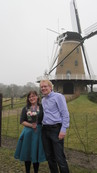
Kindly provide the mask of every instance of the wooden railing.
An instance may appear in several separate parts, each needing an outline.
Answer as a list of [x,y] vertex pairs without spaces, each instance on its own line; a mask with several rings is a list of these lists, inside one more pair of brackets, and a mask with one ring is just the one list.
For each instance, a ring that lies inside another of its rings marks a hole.
[[74,80],[72,79],[77,80],[97,80],[97,76],[96,75],[92,75],[78,74],[70,74],[72,75],[68,74],[67,75],[65,74],[58,74],[56,75],[46,75],[38,77],[37,79],[38,83],[39,81],[44,79],[55,80]]

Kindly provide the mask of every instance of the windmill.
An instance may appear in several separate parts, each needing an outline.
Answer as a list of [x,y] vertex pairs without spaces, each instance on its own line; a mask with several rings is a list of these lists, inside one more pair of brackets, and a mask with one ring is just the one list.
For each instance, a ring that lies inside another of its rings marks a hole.
[[[84,44],[84,41],[89,38],[97,34],[97,31],[90,32],[89,34],[84,37],[82,37],[82,34],[80,22],[77,7],[76,2],[75,0],[71,0],[70,6],[71,8],[71,12],[73,31],[68,31],[61,34],[57,37],[57,51],[56,51],[48,73],[46,76],[47,77],[53,82],[56,91],[60,91],[64,94],[74,94],[87,91],[87,85],[90,85],[91,87],[91,91],[93,88],[93,84],[97,84],[97,80],[93,73],[93,71],[89,62],[88,56],[87,56]],[[53,76],[51,76],[51,72],[55,69],[56,69],[55,75]],[[54,64],[57,63],[57,65]]]

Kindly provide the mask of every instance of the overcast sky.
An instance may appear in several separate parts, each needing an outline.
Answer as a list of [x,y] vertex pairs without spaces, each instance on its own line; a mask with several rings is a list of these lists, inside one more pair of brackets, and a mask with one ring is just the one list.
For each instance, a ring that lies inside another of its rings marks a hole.
[[[30,82],[35,82],[39,76],[41,76],[44,74],[45,70],[49,68],[50,58],[51,58],[54,41],[56,40],[57,34],[46,29],[48,28],[55,31],[62,33],[63,32],[62,27],[67,31],[72,31],[70,12],[70,0],[0,0],[0,83],[7,84],[11,84],[24,85]],[[82,31],[84,32],[85,29],[91,25],[97,22],[97,0],[76,0],[80,19]],[[97,34],[95,36],[85,41],[85,45],[95,75],[97,75]]]

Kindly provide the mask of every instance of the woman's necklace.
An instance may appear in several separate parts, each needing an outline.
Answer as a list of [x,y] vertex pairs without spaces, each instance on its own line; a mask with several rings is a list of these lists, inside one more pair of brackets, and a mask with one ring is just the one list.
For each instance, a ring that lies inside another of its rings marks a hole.
[[37,104],[32,106],[31,107],[31,112],[36,112],[37,110]]

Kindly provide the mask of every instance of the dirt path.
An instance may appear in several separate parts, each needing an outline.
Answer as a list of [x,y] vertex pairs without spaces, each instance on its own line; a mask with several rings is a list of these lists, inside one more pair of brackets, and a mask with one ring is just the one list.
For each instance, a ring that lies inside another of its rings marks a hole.
[[[73,150],[66,149],[66,151],[65,151],[68,163],[72,164],[73,165],[79,166],[85,168],[95,170],[93,169],[97,169],[97,155],[91,154],[85,154],[85,153]],[[2,147],[5,147],[10,149],[14,149],[16,148],[17,140],[18,139],[6,138],[2,138]]]
[[89,169],[93,169],[91,170],[97,169],[97,155],[91,154],[85,154],[85,153],[73,150],[67,150],[66,152],[67,160],[73,165],[77,165],[81,167],[82,167]]

